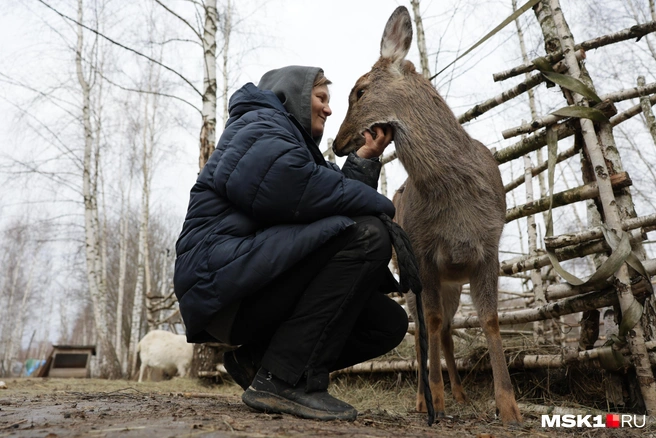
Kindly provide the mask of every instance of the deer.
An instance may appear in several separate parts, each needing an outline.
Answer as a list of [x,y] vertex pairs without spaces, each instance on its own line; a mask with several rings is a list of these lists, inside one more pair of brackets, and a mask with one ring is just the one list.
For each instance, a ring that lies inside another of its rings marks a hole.
[[[503,349],[497,311],[499,266],[498,255],[499,242],[505,222],[506,201],[502,180],[497,161],[486,146],[471,137],[459,123],[448,105],[429,81],[416,71],[412,62],[406,59],[413,37],[411,18],[406,7],[400,6],[393,13],[386,24],[381,41],[379,58],[370,71],[359,78],[349,94],[349,104],[345,118],[333,143],[333,149],[337,156],[345,156],[365,144],[364,131],[373,132],[376,126],[392,130],[396,154],[409,176],[393,198],[397,208],[395,220],[408,234],[416,258],[423,287],[422,298],[429,342],[429,383],[434,409],[439,418],[445,417],[444,385],[442,375],[440,349],[444,354],[453,396],[457,402],[466,403],[467,397],[456,368],[451,324],[459,305],[463,283],[470,283],[472,300],[486,339],[493,373],[495,400],[499,416],[505,425],[521,424],[522,417],[517,405]],[[420,366],[416,408],[420,412],[426,412]],[[413,294],[407,294],[408,306],[416,318],[416,306]]]

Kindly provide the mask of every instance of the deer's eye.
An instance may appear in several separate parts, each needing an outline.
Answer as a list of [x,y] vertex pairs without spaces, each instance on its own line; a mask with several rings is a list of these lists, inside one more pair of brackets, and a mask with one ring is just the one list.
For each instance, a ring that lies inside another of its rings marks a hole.
[[356,99],[358,100],[364,95],[365,91],[364,89],[359,89],[356,93]]

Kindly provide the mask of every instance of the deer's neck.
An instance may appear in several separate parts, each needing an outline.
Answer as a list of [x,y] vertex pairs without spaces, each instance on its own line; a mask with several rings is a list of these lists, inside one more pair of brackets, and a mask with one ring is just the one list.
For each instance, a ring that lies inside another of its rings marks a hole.
[[439,196],[445,190],[458,190],[458,186],[462,180],[462,174],[467,168],[467,161],[471,167],[471,139],[459,125],[450,129],[444,129],[444,120],[435,120],[430,122],[426,121],[412,126],[397,126],[395,133],[395,143],[397,154],[407,173],[408,177],[419,190]]

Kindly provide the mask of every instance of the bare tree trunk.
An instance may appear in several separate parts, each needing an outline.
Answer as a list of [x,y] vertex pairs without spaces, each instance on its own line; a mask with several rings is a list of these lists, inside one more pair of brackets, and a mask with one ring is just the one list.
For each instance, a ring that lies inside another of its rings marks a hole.
[[[117,352],[117,356],[122,364],[122,371],[123,375],[127,374],[128,362],[124,345],[123,331],[124,325],[124,315],[125,285],[127,269],[127,254],[129,221],[128,220],[128,213],[130,201],[130,195],[132,179],[132,172],[130,172],[127,194],[126,194],[124,184],[123,172],[119,170],[121,197],[121,206],[119,224],[119,266],[118,281],[117,300],[115,336],[116,336],[115,344]],[[120,169],[122,169],[123,160],[121,159]]]
[[149,142],[148,126],[150,122],[150,95],[144,96],[144,110],[142,140],[142,174],[143,180],[141,200],[141,210],[139,224],[137,266],[137,278],[134,293],[134,298],[132,310],[131,329],[130,343],[129,346],[130,362],[133,366],[130,371],[130,376],[135,372],[134,365],[136,365],[136,353],[137,345],[141,337],[142,320],[143,308],[145,300],[145,287],[147,272],[146,268],[148,251],[148,225],[149,213],[148,209],[149,199],[149,183],[150,179],[149,172]]
[[[82,117],[84,132],[83,189],[85,216],[86,267],[95,325],[99,346],[98,351],[100,376],[108,378],[120,378],[120,366],[115,350],[108,333],[106,298],[106,285],[103,281],[102,264],[100,246],[97,197],[97,186],[93,184],[94,178],[94,166],[92,156],[94,141],[94,132],[91,119],[91,87],[84,74],[83,65],[83,26],[77,25],[76,69],[78,82],[82,92]],[[82,23],[83,17],[83,0],[78,0],[78,22]]]
[[10,335],[13,333],[12,326],[15,325],[14,300],[21,262],[24,243],[22,241],[19,247],[19,251],[16,255],[12,269],[11,269],[8,299],[6,306],[7,312],[7,322],[4,327],[8,335],[5,342],[5,347],[0,370],[9,373],[11,366],[11,356],[10,354],[13,349],[15,339]]
[[425,36],[420,9],[420,0],[411,0],[411,2],[417,34],[417,41],[420,58],[420,63],[422,71],[422,75],[428,80],[432,76],[430,71]]
[[202,124],[200,138],[200,148],[199,167],[201,171],[214,150],[216,141],[216,135],[215,131],[216,127],[217,84],[216,79],[216,48],[217,16],[217,0],[207,0],[205,3],[205,20],[202,40],[202,44],[204,52],[204,86],[202,98],[203,102],[202,113]]
[[9,359],[18,359],[22,342],[24,322],[26,316],[28,299],[32,290],[33,285],[34,271],[35,267],[38,266],[36,262],[36,254],[35,254],[29,269],[27,283],[23,291],[23,295],[20,306],[15,318],[14,326],[11,332],[11,338],[15,341],[11,343],[12,347],[9,352]]
[[232,14],[231,1],[227,0],[225,11],[221,20],[223,39],[223,49],[222,53],[223,63],[223,125],[224,127],[229,117],[228,109],[229,95],[229,72],[228,67],[230,38],[232,30]]

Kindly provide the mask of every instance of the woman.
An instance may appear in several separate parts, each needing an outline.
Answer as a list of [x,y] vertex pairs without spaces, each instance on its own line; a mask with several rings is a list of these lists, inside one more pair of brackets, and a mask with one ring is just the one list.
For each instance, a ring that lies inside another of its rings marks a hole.
[[245,390],[242,399],[250,407],[269,412],[283,412],[314,419],[356,419],[357,410],[327,393],[330,372],[383,354],[400,344],[409,324],[404,309],[384,294],[395,290],[395,283],[387,266],[391,256],[391,243],[378,214],[395,215],[392,202],[375,191],[381,166],[378,158],[392,139],[392,131],[377,127],[374,135],[365,131],[365,145],[348,157],[342,169],[325,161],[318,147],[326,120],[330,115],[328,83],[321,68],[290,66],[265,73],[257,87],[249,82],[230,98],[230,118],[216,148],[191,191],[189,209],[176,248],[175,290],[190,342],[220,341],[241,347],[224,355],[226,369]]

